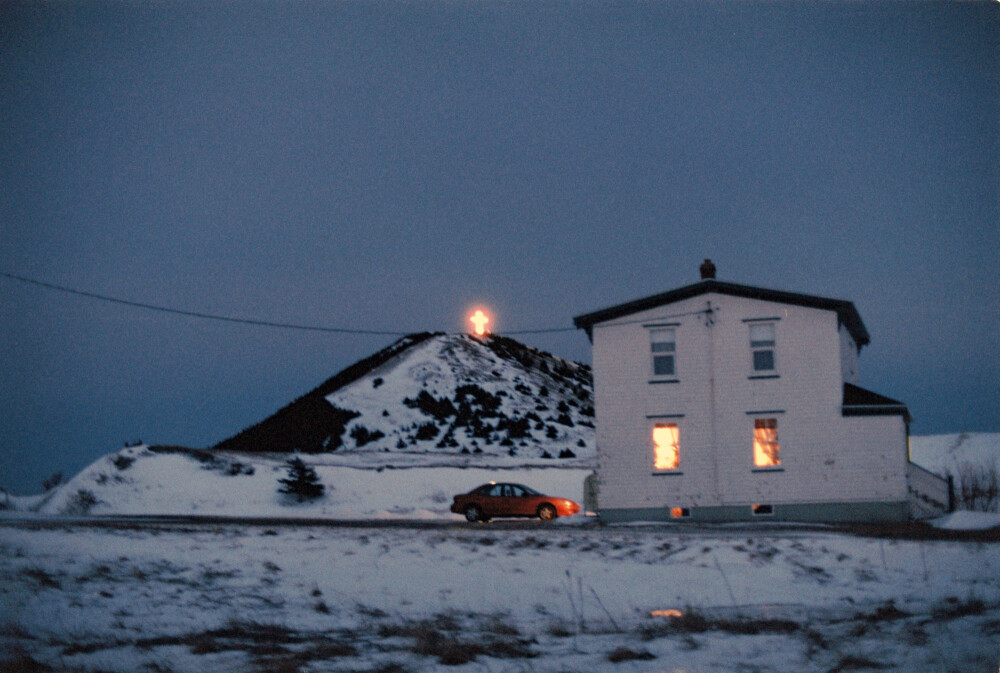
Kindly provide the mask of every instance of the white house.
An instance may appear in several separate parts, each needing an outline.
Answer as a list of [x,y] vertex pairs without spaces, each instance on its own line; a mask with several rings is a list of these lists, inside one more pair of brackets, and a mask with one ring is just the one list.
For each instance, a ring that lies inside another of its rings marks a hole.
[[576,317],[573,324],[585,330],[593,345],[599,514],[605,521],[688,519],[707,521],[766,519],[809,521],[898,521],[942,512],[949,508],[949,483],[908,461],[908,409],[904,404],[859,387],[858,355],[870,336],[852,302],[716,281],[714,265],[705,259],[701,282]]

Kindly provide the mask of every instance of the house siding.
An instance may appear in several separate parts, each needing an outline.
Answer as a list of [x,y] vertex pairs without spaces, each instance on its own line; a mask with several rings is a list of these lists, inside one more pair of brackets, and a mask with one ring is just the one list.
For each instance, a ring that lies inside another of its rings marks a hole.
[[[672,507],[690,508],[692,519],[715,516],[740,518],[752,504],[771,504],[777,517],[798,515],[814,520],[827,520],[839,511],[830,503],[854,503],[857,516],[892,518],[905,511],[906,479],[905,427],[900,416],[844,418],[841,413],[843,381],[857,378],[857,348],[833,311],[715,293],[708,293],[593,325],[595,397],[600,494],[599,512],[613,519],[617,514],[666,513]],[[753,469],[753,419],[760,417],[777,418],[781,465],[776,471]],[[649,326],[669,324],[676,333],[676,376],[659,383],[652,373]],[[652,428],[658,420],[677,423],[680,433],[680,469],[662,474],[653,469]],[[752,368],[748,326],[762,319],[773,319],[775,330],[775,371],[762,376]]]

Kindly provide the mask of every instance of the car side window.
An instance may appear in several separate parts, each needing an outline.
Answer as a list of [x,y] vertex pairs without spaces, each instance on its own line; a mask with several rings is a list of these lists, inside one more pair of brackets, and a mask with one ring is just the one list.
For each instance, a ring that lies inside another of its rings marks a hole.
[[510,497],[513,495],[512,490],[510,485],[504,485],[503,492],[504,497]]
[[489,490],[489,495],[493,497],[501,497],[501,489],[502,489],[501,485],[494,485],[490,491]]
[[514,497],[523,497],[527,495],[527,494],[523,489],[518,486],[512,486],[512,493]]

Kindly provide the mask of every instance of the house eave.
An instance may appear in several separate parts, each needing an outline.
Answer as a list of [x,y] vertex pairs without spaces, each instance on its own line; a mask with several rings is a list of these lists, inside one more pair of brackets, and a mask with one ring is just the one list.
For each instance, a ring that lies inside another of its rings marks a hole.
[[708,293],[715,293],[833,311],[837,313],[839,322],[847,328],[859,349],[870,342],[870,337],[853,303],[849,301],[762,288],[709,279],[693,284],[574,317],[574,326],[585,331],[589,339],[593,340],[593,329],[595,325],[636,313],[666,305]]
[[841,406],[841,412],[843,417],[862,416],[886,416],[899,415],[904,417],[909,422],[913,421],[906,405],[857,405],[845,406]]

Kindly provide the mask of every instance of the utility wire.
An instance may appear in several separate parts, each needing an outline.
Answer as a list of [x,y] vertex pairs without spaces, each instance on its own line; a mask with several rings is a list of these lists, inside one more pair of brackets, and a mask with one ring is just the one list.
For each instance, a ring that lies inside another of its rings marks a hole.
[[563,332],[578,331],[579,328],[573,327],[569,327],[565,328],[556,328],[540,329],[526,330],[504,331],[500,334],[504,335],[518,335],[533,334],[554,333]]
[[241,324],[318,332],[374,335],[393,336],[405,336],[410,333],[402,332],[343,328],[307,325],[243,318],[237,318],[174,308],[141,302],[132,301],[106,295],[85,291],[0,271],[0,276],[21,282],[61,292],[107,302],[155,311],[204,319]]
[[613,322],[607,322],[594,324],[593,328],[601,328],[640,323],[653,323],[660,321],[696,315],[705,315],[709,316],[717,309],[709,308],[681,313],[666,315],[647,317],[629,320],[616,320]]
[[[133,301],[111,296],[77,289],[6,272],[0,270],[0,276],[23,283],[69,294],[106,302],[154,311],[203,319],[240,324],[297,330],[330,333],[390,336],[407,336],[413,332],[358,329],[296,324],[258,319],[233,317],[175,308],[142,302]],[[575,327],[509,331],[502,332],[505,335],[538,334],[577,331]]]

